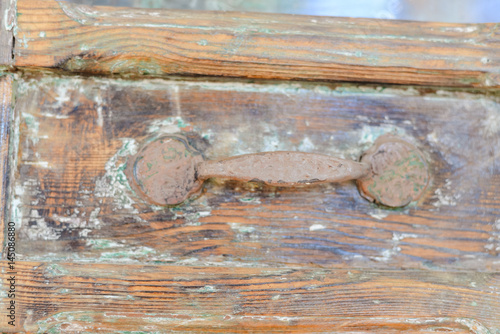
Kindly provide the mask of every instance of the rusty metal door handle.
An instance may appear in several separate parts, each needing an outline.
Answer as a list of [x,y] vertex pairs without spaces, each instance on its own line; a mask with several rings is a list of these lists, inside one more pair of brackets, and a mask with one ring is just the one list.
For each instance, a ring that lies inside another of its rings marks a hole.
[[356,180],[361,195],[367,199],[387,206],[396,207],[407,205],[421,196],[429,181],[429,176],[427,163],[421,151],[412,144],[396,136],[387,134],[378,138],[372,147],[363,154],[359,162],[332,157],[326,155],[301,152],[268,152],[243,155],[216,160],[204,160],[202,154],[192,147],[184,136],[178,135],[165,136],[152,141],[143,146],[127,165],[126,173],[133,189],[146,200],[157,205],[175,205],[181,203],[201,189],[204,180],[211,178],[220,178],[233,180],[262,182],[274,186],[291,187],[319,183]]

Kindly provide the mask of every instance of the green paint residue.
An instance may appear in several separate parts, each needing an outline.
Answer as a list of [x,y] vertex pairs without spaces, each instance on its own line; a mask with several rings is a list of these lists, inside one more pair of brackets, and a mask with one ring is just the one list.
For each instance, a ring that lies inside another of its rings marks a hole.
[[201,40],[196,43],[201,46],[206,46],[208,43],[208,41],[204,39]]
[[124,247],[124,245],[111,240],[103,239],[90,239],[92,240],[87,240],[86,245],[90,247],[91,249],[96,250],[110,249],[111,248]]
[[46,273],[51,276],[63,276],[68,274],[69,272],[68,270],[57,264],[49,264],[45,270]]
[[181,132],[185,128],[190,126],[190,124],[182,119],[183,118],[178,116],[176,117],[168,117],[164,119],[153,121],[149,127],[148,132],[157,136],[164,134],[173,134]]
[[213,293],[217,291],[217,290],[214,286],[208,285],[206,286],[205,286],[196,290],[196,292],[203,293]]
[[96,197],[112,197],[118,209],[129,209],[133,213],[137,213],[133,205],[136,202],[130,197],[135,194],[135,193],[129,184],[126,176],[124,172],[127,166],[125,157],[134,155],[137,152],[138,146],[137,142],[133,139],[129,138],[122,138],[123,145],[113,157],[106,163],[105,168],[106,172],[104,176],[96,180],[96,185],[94,193]]
[[143,258],[147,256],[156,254],[156,250],[148,247],[136,247],[122,251],[110,252],[105,252],[101,253],[100,260],[120,259],[127,260],[134,258]]

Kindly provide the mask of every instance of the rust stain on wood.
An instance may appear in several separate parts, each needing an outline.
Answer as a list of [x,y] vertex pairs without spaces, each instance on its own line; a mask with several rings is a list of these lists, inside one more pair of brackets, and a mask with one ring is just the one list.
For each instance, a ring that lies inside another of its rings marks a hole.
[[54,68],[93,74],[119,74],[133,76],[202,75],[269,79],[350,81],[449,86],[500,87],[499,28],[497,24],[459,24],[300,16],[270,14],[130,9],[91,7],[51,1],[18,0],[19,14],[15,50],[15,66]]

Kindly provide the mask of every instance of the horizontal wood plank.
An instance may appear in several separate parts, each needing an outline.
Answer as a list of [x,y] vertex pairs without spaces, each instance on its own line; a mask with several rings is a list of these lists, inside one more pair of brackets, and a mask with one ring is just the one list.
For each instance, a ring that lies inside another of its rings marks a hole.
[[[69,77],[35,77],[21,79],[17,93],[14,156],[15,180],[10,204],[11,218],[18,226],[19,237],[18,250],[23,259],[35,261],[58,261],[198,264],[228,266],[319,266],[341,268],[431,268],[465,270],[498,270],[500,266],[500,134],[499,105],[497,96],[468,92],[388,87],[312,84],[227,82],[215,81],[129,80]],[[210,159],[255,152],[285,150],[321,153],[355,160],[383,133],[392,132],[414,141],[427,156],[433,181],[420,201],[402,209],[389,209],[370,203],[361,197],[354,183],[331,184],[289,189],[213,180],[205,184],[206,192],[198,198],[173,208],[154,207],[138,197],[129,186],[123,170],[128,158],[150,137],[182,132]]]
[[496,24],[460,24],[399,21],[249,13],[130,9],[91,7],[53,1],[18,0],[18,19],[15,50],[15,65],[19,67],[38,67],[63,69],[67,71],[94,74],[117,74],[139,76],[148,75],[159,76],[176,74],[295,80],[314,80],[347,81],[449,86],[500,87],[500,27]]
[[[56,333],[63,332],[118,332],[135,331],[154,332],[174,331],[231,333],[264,332],[352,332],[367,331],[381,333],[431,333],[442,332],[465,333],[500,333],[500,277],[498,273],[435,272],[429,271],[378,271],[277,268],[220,268],[177,266],[163,266],[17,262],[16,267],[16,299],[18,328],[30,332]],[[2,284],[7,281],[9,275],[4,272],[0,275]],[[0,304],[3,310],[9,300],[2,297]],[[7,329],[3,321],[0,328]]]

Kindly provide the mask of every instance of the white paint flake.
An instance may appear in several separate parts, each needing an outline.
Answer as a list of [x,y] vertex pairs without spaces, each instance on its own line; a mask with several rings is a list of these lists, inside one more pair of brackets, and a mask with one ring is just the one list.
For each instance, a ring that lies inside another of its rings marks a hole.
[[311,231],[313,231],[325,229],[325,226],[321,224],[314,224],[309,227],[310,232]]

